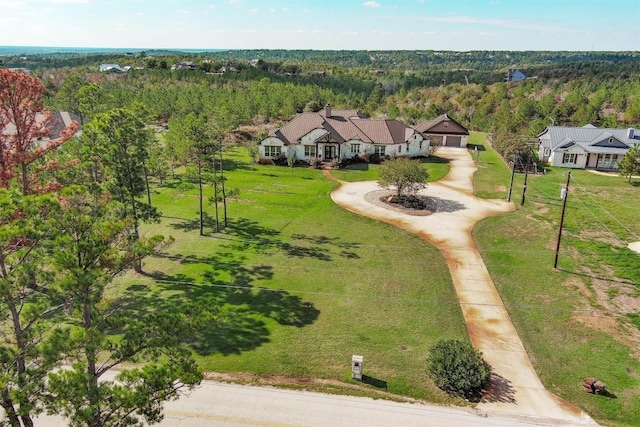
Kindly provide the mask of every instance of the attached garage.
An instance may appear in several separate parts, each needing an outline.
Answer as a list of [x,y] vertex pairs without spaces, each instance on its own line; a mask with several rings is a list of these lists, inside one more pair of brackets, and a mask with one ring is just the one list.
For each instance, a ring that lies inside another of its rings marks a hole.
[[467,147],[469,133],[467,129],[446,114],[444,114],[433,120],[428,120],[421,123],[414,128],[431,140],[432,145],[437,146],[439,145],[451,147]]
[[462,145],[462,137],[460,136],[452,136],[450,135],[446,137],[445,142],[445,146],[454,147],[461,147]]

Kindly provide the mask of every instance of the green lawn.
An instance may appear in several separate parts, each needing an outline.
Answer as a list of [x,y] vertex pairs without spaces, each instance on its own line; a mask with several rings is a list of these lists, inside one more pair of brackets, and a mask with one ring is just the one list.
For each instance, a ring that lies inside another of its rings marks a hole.
[[[626,244],[640,236],[640,225],[637,220],[637,208],[640,204],[640,193],[637,187],[627,184],[623,178],[596,175],[582,170],[573,171],[561,246],[558,269],[552,269],[561,208],[560,189],[566,182],[568,169],[551,168],[546,175],[529,175],[525,204],[520,208],[524,175],[516,174],[513,199],[519,207],[515,212],[484,220],[475,227],[474,236],[479,248],[540,377],[548,389],[582,408],[599,421],[607,425],[640,425],[640,364],[638,348],[627,337],[626,328],[636,320],[633,316],[624,315],[611,299],[624,294],[631,299],[640,296],[640,256],[626,248]],[[491,194],[490,183],[508,181],[509,175],[503,165],[493,160],[495,156],[489,147],[490,154],[481,153],[479,170],[476,174],[476,190],[481,194]],[[582,379],[591,376],[603,380],[614,397],[595,396],[584,393],[580,386]],[[610,281],[614,276],[624,283]]]
[[[145,232],[172,235],[176,240],[163,256],[145,261],[146,276],[125,276],[120,282],[134,295],[141,310],[210,310],[211,318],[187,338],[202,367],[208,371],[305,376],[351,382],[349,362],[352,354],[363,354],[371,390],[385,384],[389,392],[440,402],[452,401],[435,387],[424,373],[424,362],[429,346],[442,337],[468,339],[446,265],[438,251],[416,236],[337,208],[328,196],[335,184],[313,169],[249,165],[240,150],[227,157],[227,188],[239,190],[239,195],[228,203],[229,225],[220,233],[213,233],[214,209],[208,204],[207,236],[198,236],[196,191],[178,192],[171,184],[155,189],[154,202],[164,214],[161,223],[146,225]],[[473,234],[542,381],[549,390],[580,406],[603,424],[640,425],[640,362],[626,340],[610,336],[623,328],[616,322],[638,325],[637,315],[610,315],[597,296],[603,279],[614,275],[629,283],[625,289],[605,292],[611,298],[630,290],[639,296],[638,257],[623,245],[640,233],[640,224],[635,220],[640,200],[638,188],[617,177],[605,177],[574,170],[558,271],[552,267],[561,204],[560,187],[566,180],[566,169],[550,169],[546,175],[530,176],[524,206],[520,207],[524,176],[516,175],[512,198],[519,206],[515,212],[487,219],[477,225]],[[472,133],[469,147],[475,157],[478,144],[478,170],[474,177],[477,196],[505,199],[510,175],[502,160],[484,142],[484,134]],[[377,178],[377,166],[355,167],[332,172],[341,179],[355,181]],[[581,380],[592,375],[604,381],[615,398],[589,395],[581,391]],[[447,175],[448,165],[434,156],[425,164],[434,179]]]
[[[379,165],[375,164],[361,163],[350,165],[344,169],[332,171],[333,175],[345,181],[352,182],[374,180],[378,180],[378,171]],[[421,158],[420,161],[429,173],[429,177],[428,182],[432,182],[440,180],[448,173],[449,169],[448,160],[438,157],[437,153],[427,158]]]
[[[229,155],[227,161],[227,189],[239,189],[239,195],[228,203],[229,225],[220,233],[213,232],[215,213],[213,206],[207,205],[207,236],[198,236],[197,191],[179,192],[173,182],[154,189],[153,200],[163,214],[162,222],[143,226],[143,232],[174,236],[175,242],[162,256],[145,260],[145,276],[126,275],[119,282],[135,299],[140,310],[211,311],[211,317],[187,337],[202,368],[207,371],[309,376],[350,382],[350,362],[352,354],[362,354],[365,359],[365,372],[374,388],[385,384],[388,392],[440,402],[453,401],[434,386],[425,373],[425,360],[429,347],[440,338],[468,338],[446,265],[439,251],[420,238],[391,226],[361,217],[336,206],[328,195],[337,184],[323,176],[321,171],[301,168],[249,165],[240,150]],[[434,163],[434,169],[442,172],[449,169],[446,164]],[[336,175],[350,174],[355,171],[336,171]]]

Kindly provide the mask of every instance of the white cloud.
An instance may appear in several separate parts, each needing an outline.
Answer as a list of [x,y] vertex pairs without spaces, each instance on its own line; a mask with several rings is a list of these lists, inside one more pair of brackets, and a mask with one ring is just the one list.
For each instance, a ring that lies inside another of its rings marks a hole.
[[382,5],[376,1],[368,1],[361,4],[365,7],[376,8],[378,8]]
[[51,3],[56,4],[84,4],[89,3],[89,0],[51,0]]
[[248,9],[248,11],[250,14],[254,14],[258,13],[259,10],[256,8],[250,8],[252,9]]

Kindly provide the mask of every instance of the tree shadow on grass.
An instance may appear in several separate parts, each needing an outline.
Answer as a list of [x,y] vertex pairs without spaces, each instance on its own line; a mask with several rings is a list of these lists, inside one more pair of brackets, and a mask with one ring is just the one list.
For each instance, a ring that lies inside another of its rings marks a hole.
[[283,241],[284,237],[279,231],[262,226],[255,221],[244,218],[230,220],[224,236],[216,235],[215,237],[229,240],[230,248],[241,251],[248,250],[254,250],[259,253],[269,253],[275,251],[283,252],[286,256],[296,258],[311,258],[327,262],[332,261],[334,255],[356,260],[360,256],[353,250],[359,247],[358,243],[341,242],[338,238],[333,238],[325,236],[311,236],[303,234],[293,234],[290,241]]
[[283,326],[303,327],[314,322],[321,313],[312,304],[286,291],[254,287],[255,280],[267,280],[273,277],[272,267],[268,265],[247,266],[241,254],[234,252],[223,252],[212,256],[204,257],[191,256],[187,257],[173,256],[168,257],[184,264],[198,264],[210,266],[198,279],[181,274],[169,275],[159,271],[144,273],[156,281],[153,293],[145,285],[135,284],[128,287],[123,302],[128,307],[129,315],[135,318],[141,318],[160,313],[170,313],[184,323],[181,338],[198,354],[204,356],[214,354],[231,355],[254,349],[268,342],[270,333],[266,322],[270,319]]
[[[166,217],[164,218],[169,218],[179,220],[179,222],[173,222],[169,225],[174,229],[186,232],[195,231],[200,229],[200,223],[199,212],[195,212],[194,217],[190,219],[186,218]],[[203,222],[204,228],[210,230],[215,229],[216,224],[216,220],[212,217],[206,212],[203,212]]]

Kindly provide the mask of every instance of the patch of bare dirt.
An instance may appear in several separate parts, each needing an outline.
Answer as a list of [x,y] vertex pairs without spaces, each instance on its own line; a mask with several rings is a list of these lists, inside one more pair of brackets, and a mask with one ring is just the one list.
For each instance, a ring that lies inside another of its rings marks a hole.
[[372,204],[403,213],[414,216],[427,216],[432,214],[437,211],[437,204],[433,199],[427,196],[415,195],[412,199],[396,200],[391,197],[395,194],[393,192],[386,190],[380,190],[367,193],[365,196],[365,200]]
[[570,288],[574,288],[578,289],[581,295],[586,298],[592,298],[593,294],[587,287],[584,282],[580,279],[575,277],[571,277],[563,282],[563,285]]
[[584,325],[603,332],[614,338],[614,339],[630,348],[633,355],[636,357],[640,357],[640,331],[635,327],[621,323],[618,318],[599,310],[591,310],[588,312],[578,312],[573,315],[574,319]]
[[584,240],[594,240],[605,243],[609,244],[616,247],[621,247],[625,246],[615,235],[609,232],[605,231],[598,231],[580,230],[579,237]]
[[[588,311],[576,312],[573,317],[582,324],[606,333],[621,343],[630,347],[636,356],[640,356],[640,330],[627,322],[621,322],[622,315],[640,311],[640,300],[634,287],[618,279],[607,279],[606,276],[614,277],[610,272],[604,271],[599,274],[593,273],[589,268],[584,268],[586,275],[591,278],[592,290],[587,287],[583,280],[573,277],[566,280],[563,284],[568,287],[578,289],[583,299],[577,302],[586,307]],[[595,297],[593,304],[589,304],[589,300]]]
[[545,204],[538,203],[536,202],[535,204],[538,208],[535,212],[536,215],[543,215],[547,213],[548,213],[549,209]]
[[503,185],[495,185],[494,187],[496,191],[504,191],[502,192],[506,191],[506,187]]

